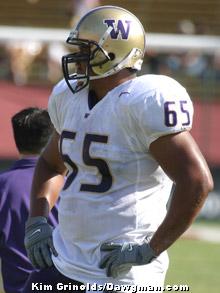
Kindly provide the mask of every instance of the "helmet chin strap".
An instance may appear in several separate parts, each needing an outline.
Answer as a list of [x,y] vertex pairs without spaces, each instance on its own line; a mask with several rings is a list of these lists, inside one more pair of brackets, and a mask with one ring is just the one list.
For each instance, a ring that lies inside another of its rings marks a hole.
[[91,76],[89,78],[90,80],[94,80],[104,78],[113,75],[118,72],[124,68],[130,68],[135,69],[139,71],[141,70],[141,65],[142,67],[143,60],[139,59],[133,66],[129,66],[129,60],[138,53],[136,52],[139,51],[140,53],[140,50],[136,48],[133,48],[127,57],[120,63],[115,67],[105,73],[101,75]]

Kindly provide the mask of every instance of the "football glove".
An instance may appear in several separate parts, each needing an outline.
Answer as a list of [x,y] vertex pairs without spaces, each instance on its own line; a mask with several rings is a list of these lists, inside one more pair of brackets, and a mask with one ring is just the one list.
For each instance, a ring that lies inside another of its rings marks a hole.
[[128,273],[132,266],[143,265],[150,263],[157,256],[146,240],[141,244],[125,243],[123,244],[105,243],[101,245],[100,250],[107,253],[102,259],[100,263],[100,268],[106,268],[106,276],[115,278],[124,273]]
[[53,229],[48,223],[45,217],[38,216],[36,217],[32,217],[27,220],[25,227],[25,237],[24,242],[28,257],[34,267],[40,269],[52,266],[53,265],[52,258],[52,252],[56,256],[58,255],[53,245],[52,238],[52,233]]

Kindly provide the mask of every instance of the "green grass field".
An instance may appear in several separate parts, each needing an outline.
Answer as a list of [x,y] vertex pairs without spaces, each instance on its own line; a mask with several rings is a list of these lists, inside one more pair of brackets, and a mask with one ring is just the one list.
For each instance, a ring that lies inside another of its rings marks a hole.
[[220,292],[220,243],[211,243],[203,241],[183,239],[180,239],[169,249],[170,265],[167,275],[166,284],[172,285],[174,284],[178,285],[180,284],[184,285],[188,285],[190,289],[189,293],[215,293]]

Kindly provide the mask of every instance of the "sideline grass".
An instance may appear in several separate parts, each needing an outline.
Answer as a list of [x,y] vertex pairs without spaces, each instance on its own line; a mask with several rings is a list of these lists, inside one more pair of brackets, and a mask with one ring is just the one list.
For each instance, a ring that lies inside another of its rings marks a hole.
[[179,239],[168,251],[170,259],[170,266],[167,274],[166,283],[170,285],[177,284],[188,285],[190,289],[190,293],[220,293],[220,243],[211,243],[197,240]]

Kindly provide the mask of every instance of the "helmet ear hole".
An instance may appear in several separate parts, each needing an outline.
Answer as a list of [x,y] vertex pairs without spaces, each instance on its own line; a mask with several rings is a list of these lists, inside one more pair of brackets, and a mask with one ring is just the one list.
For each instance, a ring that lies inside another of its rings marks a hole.
[[115,54],[111,52],[108,54],[108,56],[112,62],[115,58]]

